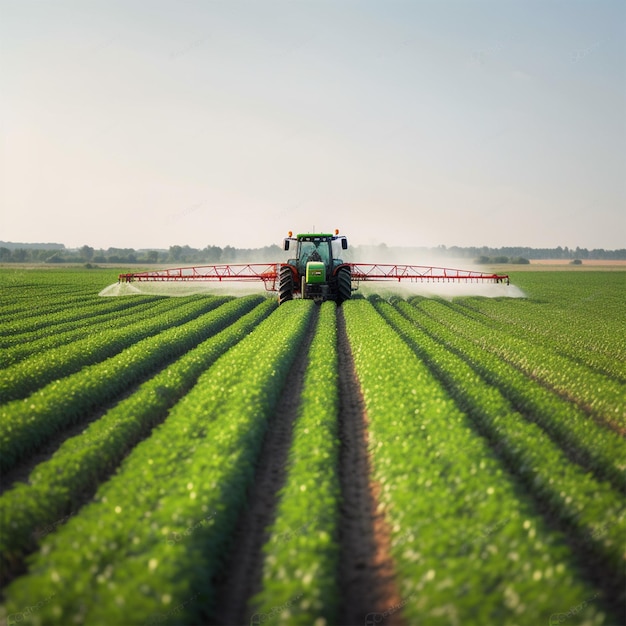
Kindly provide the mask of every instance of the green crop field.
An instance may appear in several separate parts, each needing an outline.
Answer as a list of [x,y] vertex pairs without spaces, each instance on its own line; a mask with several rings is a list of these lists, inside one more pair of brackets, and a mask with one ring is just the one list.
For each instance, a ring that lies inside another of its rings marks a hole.
[[1,592],[0,623],[78,625],[220,624],[505,625],[622,625],[626,623],[626,271],[512,271],[512,283],[524,291],[525,298],[358,296],[340,306],[295,300],[280,306],[260,288],[258,295],[97,296],[118,274],[111,269],[0,268],[0,516]]

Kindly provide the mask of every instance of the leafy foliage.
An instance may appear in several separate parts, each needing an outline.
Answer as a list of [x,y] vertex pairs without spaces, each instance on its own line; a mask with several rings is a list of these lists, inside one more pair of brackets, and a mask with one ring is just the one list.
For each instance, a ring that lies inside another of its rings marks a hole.
[[[48,621],[102,623],[137,623],[161,614],[169,621],[182,618],[192,622],[201,620],[200,606],[215,602],[209,582],[220,564],[220,558],[245,497],[268,418],[306,328],[313,303],[299,301],[279,308],[249,335],[218,359],[199,379],[194,388],[174,406],[166,420],[126,458],[117,475],[102,486],[94,504],[86,507],[57,532],[45,537],[40,555],[29,576],[20,578],[7,590],[10,610],[20,608],[36,587],[39,593],[54,599],[40,611],[41,618]],[[185,605],[180,614],[170,615],[170,608]],[[97,603],[84,599],[99,597]]]
[[[265,298],[160,297],[98,298],[94,294],[113,280],[113,272],[51,269],[44,272],[18,269],[0,271],[0,345],[3,349],[0,464],[12,482],[0,497],[0,546],[4,575],[16,577],[5,589],[0,618],[16,613],[26,623],[201,623],[210,621],[219,601],[214,584],[234,539],[235,523],[245,505],[263,440],[278,397],[310,323],[313,303],[296,300],[280,306]],[[405,622],[434,624],[548,624],[551,614],[576,614],[580,624],[616,624],[615,607],[623,602],[623,566],[626,524],[625,364],[623,272],[541,272],[512,277],[530,297],[519,299],[456,298],[452,300],[356,298],[341,305],[367,411],[369,450],[381,508],[391,532],[391,547]],[[320,308],[282,489],[266,545],[260,591],[248,606],[277,623],[334,624],[339,601],[337,583],[341,497],[338,475],[339,454],[336,309],[330,302]],[[21,463],[29,464],[29,478],[20,481]],[[40,463],[33,461],[48,446]]]

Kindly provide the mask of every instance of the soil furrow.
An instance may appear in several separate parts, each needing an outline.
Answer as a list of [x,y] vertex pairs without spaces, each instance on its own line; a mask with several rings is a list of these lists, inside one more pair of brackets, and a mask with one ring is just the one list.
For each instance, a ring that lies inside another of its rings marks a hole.
[[320,310],[315,306],[308,330],[289,373],[263,441],[253,482],[249,489],[246,507],[240,515],[234,531],[232,545],[224,561],[223,570],[215,581],[215,596],[219,599],[209,623],[227,626],[238,624],[249,624],[253,613],[248,606],[249,599],[261,590],[263,559],[262,549],[269,537],[268,530],[275,518],[278,493],[284,484],[287,474],[288,453],[292,442],[293,425],[297,417],[308,360],[309,350],[314,337]]
[[346,331],[343,310],[338,309],[338,342],[340,402],[339,407],[339,429],[341,441],[339,474],[342,493],[342,503],[339,527],[340,547],[339,591],[341,599],[337,623],[344,625],[383,624],[387,626],[405,624],[400,611],[394,609],[403,605],[395,581],[394,565],[390,555],[391,540],[389,527],[382,511],[378,508],[380,487],[372,478],[372,467],[368,452],[367,416]]

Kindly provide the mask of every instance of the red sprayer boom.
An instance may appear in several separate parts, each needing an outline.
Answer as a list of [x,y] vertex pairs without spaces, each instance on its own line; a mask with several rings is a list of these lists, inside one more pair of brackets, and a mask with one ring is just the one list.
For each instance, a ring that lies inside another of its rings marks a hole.
[[228,265],[215,265],[173,268],[163,270],[120,274],[117,282],[176,281],[203,281],[218,282],[238,280],[263,281],[267,290],[274,291],[274,286],[277,276],[277,264],[232,264]]
[[[117,282],[178,281],[199,281],[216,282],[239,281],[262,281],[267,291],[277,291],[276,282],[280,273],[280,268],[286,264],[276,263],[274,264],[238,264],[195,266],[143,272],[120,274]],[[504,283],[509,284],[509,276],[505,275],[476,271],[427,266],[388,264],[345,263],[344,266],[350,267],[352,282],[368,281],[423,282]]]
[[474,282],[481,283],[485,282],[509,284],[509,276],[477,271],[455,269],[427,266],[388,264],[368,264],[356,263],[351,265],[352,269],[352,281],[362,281],[373,280],[377,281],[432,282]]

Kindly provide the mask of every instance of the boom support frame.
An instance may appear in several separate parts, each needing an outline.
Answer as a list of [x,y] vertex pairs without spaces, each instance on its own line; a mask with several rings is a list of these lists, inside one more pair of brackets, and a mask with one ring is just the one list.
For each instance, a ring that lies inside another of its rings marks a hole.
[[[262,281],[267,291],[278,291],[278,281],[281,267],[288,264],[282,263],[253,263],[249,264],[228,264],[184,267],[142,272],[120,274],[117,282],[194,281],[218,282],[237,281]],[[345,263],[350,267],[352,281],[358,283],[364,281],[389,281],[417,283],[421,282],[502,283],[510,284],[508,275],[477,271],[428,266],[388,264]]]

